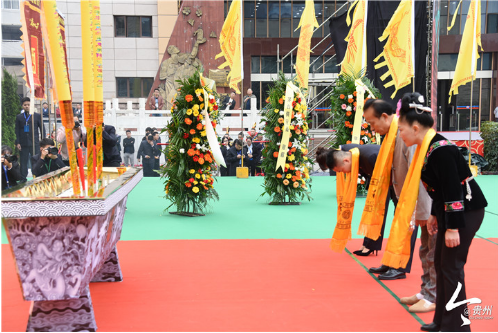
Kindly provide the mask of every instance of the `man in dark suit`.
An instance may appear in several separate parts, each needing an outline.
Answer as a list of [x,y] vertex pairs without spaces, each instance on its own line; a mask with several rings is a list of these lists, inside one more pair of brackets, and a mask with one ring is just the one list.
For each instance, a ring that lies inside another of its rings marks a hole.
[[102,134],[103,144],[103,153],[104,155],[103,166],[108,167],[119,167],[121,163],[121,157],[117,147],[117,139],[115,127],[110,125],[102,125],[104,126]]
[[223,176],[228,176],[229,166],[229,164],[227,160],[227,156],[229,148],[230,148],[229,143],[228,137],[224,136],[222,140],[221,147],[222,156],[223,156],[226,166],[227,167],[220,166],[220,175]]
[[238,139],[236,139],[233,146],[229,149],[227,155],[227,160],[229,164],[230,162],[229,176],[236,176],[236,168],[241,166],[242,157],[245,160],[244,165],[246,165],[247,157],[248,159],[247,151],[247,147],[242,147],[242,142]]
[[138,163],[142,157],[143,161],[143,177],[156,177],[157,173],[153,171],[154,168],[155,158],[154,158],[157,154],[157,149],[154,144],[154,140],[153,135],[149,135],[146,141],[142,141],[139,148],[137,155]]
[[[41,120],[41,115],[37,113],[30,115],[30,98],[25,96],[21,101],[23,112],[16,116],[15,126],[16,140],[16,145],[20,153],[20,160],[21,174],[25,180],[28,174],[28,162],[30,157],[36,154],[39,150],[39,145],[40,139],[44,137],[44,132]],[[34,143],[33,140],[33,129],[34,131]]]
[[228,95],[223,103],[225,110],[234,110],[235,106],[236,106],[236,102],[235,97],[236,96],[235,92],[232,91],[229,97]]
[[42,105],[42,111],[43,117],[48,119],[49,115],[49,110],[47,101],[46,103],[45,101]]
[[247,166],[250,168],[250,172],[251,176],[255,176],[256,174],[256,167],[261,157],[261,148],[258,144],[254,144],[252,143],[252,139],[249,135],[246,139],[247,146],[246,144],[248,158],[247,162]]
[[48,138],[40,140],[40,153],[36,155],[31,158],[32,172],[34,176],[39,177],[51,172],[65,167],[66,166],[62,160],[61,156],[57,154],[57,149],[53,140]]
[[156,153],[154,157],[154,170],[159,170],[160,166],[161,146],[158,145],[158,143],[161,143],[161,138],[160,140],[159,132],[155,131],[152,133],[153,137],[154,144],[156,151]]

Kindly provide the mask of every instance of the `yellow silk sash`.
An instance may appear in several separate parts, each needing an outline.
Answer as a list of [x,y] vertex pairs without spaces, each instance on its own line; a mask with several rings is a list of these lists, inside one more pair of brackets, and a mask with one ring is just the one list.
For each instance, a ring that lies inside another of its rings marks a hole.
[[410,239],[412,232],[410,227],[410,223],[415,207],[417,201],[422,168],[426,152],[432,139],[436,133],[433,129],[429,129],[424,138],[422,144],[418,146],[414,155],[407,174],[401,193],[397,206],[392,224],[390,234],[385,253],[382,260],[382,264],[396,269],[401,267],[405,268],[410,256]]
[[380,235],[385,213],[385,203],[389,189],[393,157],[398,127],[398,117],[394,114],[389,131],[384,139],[379,152],[371,179],[364,209],[358,231],[358,235],[363,235],[374,240],[378,239]]
[[333,251],[339,252],[343,251],[349,239],[351,239],[351,223],[353,215],[354,205],[356,196],[359,167],[359,148],[354,148],[350,150],[352,154],[351,172],[347,173],[338,172],[336,175],[336,192],[338,208],[337,213],[337,223],[333,235],[330,246]]

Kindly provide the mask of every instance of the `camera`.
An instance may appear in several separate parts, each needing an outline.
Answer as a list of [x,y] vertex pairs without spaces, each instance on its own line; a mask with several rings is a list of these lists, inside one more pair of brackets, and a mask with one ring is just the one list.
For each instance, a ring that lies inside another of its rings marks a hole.
[[4,156],[5,160],[6,160],[10,163],[16,162],[18,159],[16,155],[6,155]]
[[76,121],[74,127],[75,129],[80,127],[80,124],[78,120],[77,123]]
[[58,149],[55,147],[47,147],[46,149],[48,152],[48,154],[55,155],[59,154],[58,153]]

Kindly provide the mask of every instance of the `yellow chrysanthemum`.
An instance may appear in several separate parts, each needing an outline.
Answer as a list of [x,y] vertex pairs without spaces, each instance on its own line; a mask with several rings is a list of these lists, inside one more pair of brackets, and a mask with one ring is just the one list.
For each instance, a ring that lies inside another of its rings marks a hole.
[[279,109],[275,109],[274,112],[277,113],[280,111]]
[[194,174],[195,172],[195,170],[194,169],[190,169],[189,172],[190,174]]
[[196,143],[200,143],[200,138],[194,138],[193,137],[192,142]]
[[204,109],[204,103],[201,103],[200,105],[200,109]]
[[292,178],[292,175],[290,173],[286,175],[287,180],[288,179]]
[[294,126],[292,125],[289,126],[290,130],[294,130]]
[[194,193],[198,193],[199,192],[199,188],[195,186],[193,188],[192,186],[192,190]]
[[198,111],[199,110],[199,106],[200,105],[196,104],[192,107],[193,110],[197,110]]
[[206,131],[202,131],[200,134],[202,135],[200,136],[207,136],[207,135]]
[[186,112],[187,115],[192,115],[192,111],[193,113],[192,109],[188,109]]
[[198,183],[198,181],[194,180],[194,183],[192,184],[197,185]]
[[289,158],[286,158],[290,161],[294,161],[295,159],[295,155],[293,154],[287,157]]
[[198,110],[194,110],[193,113],[193,114],[196,118],[199,114],[199,111]]
[[200,174],[196,173],[198,174],[195,174],[195,178],[198,179],[200,179],[201,175],[200,177]]

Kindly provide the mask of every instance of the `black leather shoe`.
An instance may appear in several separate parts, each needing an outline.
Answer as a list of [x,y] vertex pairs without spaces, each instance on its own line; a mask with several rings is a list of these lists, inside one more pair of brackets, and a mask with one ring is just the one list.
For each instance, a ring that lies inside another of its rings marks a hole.
[[386,273],[390,268],[390,267],[383,265],[382,265],[378,267],[373,267],[369,269],[369,272],[372,273],[379,274]]
[[380,280],[389,280],[404,279],[406,278],[406,274],[405,273],[392,268],[391,269],[390,267],[388,271],[384,273],[379,275],[378,278]]
[[432,332],[436,332],[440,331],[440,329],[439,325],[438,325],[433,322],[429,324],[425,324],[421,326],[421,330],[423,331]]

